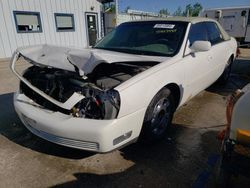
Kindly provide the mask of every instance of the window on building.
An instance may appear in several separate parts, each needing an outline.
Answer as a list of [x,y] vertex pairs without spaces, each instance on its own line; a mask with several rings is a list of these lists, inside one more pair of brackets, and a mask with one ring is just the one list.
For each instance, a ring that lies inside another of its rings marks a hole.
[[56,26],[56,30],[60,32],[61,31],[75,31],[74,16],[73,14],[56,13],[55,14],[55,20]]
[[40,14],[39,12],[35,12],[17,11],[13,11],[16,27],[18,33],[41,32],[42,32],[42,28]]

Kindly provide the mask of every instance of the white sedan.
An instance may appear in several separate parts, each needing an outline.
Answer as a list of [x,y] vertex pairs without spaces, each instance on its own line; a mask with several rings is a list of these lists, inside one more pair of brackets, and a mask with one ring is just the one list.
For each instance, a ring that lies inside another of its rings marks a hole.
[[[237,44],[235,39],[229,36],[216,21],[205,18],[177,18],[173,17],[160,20],[136,21],[124,23],[119,26],[100,41],[91,49],[81,49],[44,45],[19,48],[13,55],[11,66],[12,70],[20,80],[20,87],[14,98],[15,109],[23,124],[32,132],[38,136],[52,142],[70,147],[99,152],[108,152],[133,142],[139,139],[149,142],[157,141],[164,137],[170,125],[175,110],[190,99],[209,86],[217,80],[226,81],[230,73],[231,64],[235,60]],[[15,65],[20,56],[33,65],[20,74],[15,70]]]

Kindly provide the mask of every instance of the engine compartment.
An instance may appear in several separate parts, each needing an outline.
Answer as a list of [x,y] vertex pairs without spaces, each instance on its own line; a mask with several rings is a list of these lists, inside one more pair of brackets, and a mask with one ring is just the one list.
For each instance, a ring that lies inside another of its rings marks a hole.
[[23,77],[27,79],[31,84],[58,101],[65,103],[72,95],[75,91],[86,97],[79,102],[70,110],[64,109],[52,103],[31,89],[21,81],[20,86],[20,92],[24,94],[38,104],[47,109],[54,111],[58,111],[66,114],[70,114],[75,117],[80,117],[94,119],[112,119],[117,117],[120,107],[120,97],[118,92],[114,88],[120,84],[141,72],[157,64],[157,62],[125,62],[121,63],[111,63],[113,64],[103,63],[99,64],[91,73],[83,77],[76,72],[73,72],[65,70],[34,65],[29,68],[23,73]]

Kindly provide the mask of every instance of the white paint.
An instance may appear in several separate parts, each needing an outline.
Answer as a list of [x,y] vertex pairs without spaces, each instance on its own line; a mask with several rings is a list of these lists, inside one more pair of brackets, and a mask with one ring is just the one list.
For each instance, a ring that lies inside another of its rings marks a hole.
[[[223,72],[231,55],[235,56],[237,45],[236,40],[232,38],[211,46],[210,49],[206,46],[207,51],[197,51],[189,54],[184,51],[191,52],[186,45],[191,23],[189,23],[185,36],[178,53],[173,57],[157,57],[120,53],[96,49],[98,50],[93,49],[92,55],[85,51],[86,55],[81,51],[73,51],[69,56],[76,66],[81,67],[75,63],[81,63],[82,69],[87,70],[85,66],[90,59],[92,66],[100,60],[109,63],[125,61],[145,61],[145,60],[162,62],[138,74],[114,88],[119,92],[121,101],[119,114],[116,119],[108,120],[101,120],[81,118],[77,118],[58,112],[54,112],[31,105],[28,98],[22,98],[23,103],[16,99],[22,94],[16,93],[14,100],[15,109],[23,123],[31,130],[37,129],[42,131],[36,131],[37,135],[49,140],[51,134],[60,137],[85,142],[98,143],[100,147],[94,150],[100,152],[105,152],[110,151],[126,144],[135,139],[139,136],[142,126],[146,110],[155,95],[164,87],[169,84],[176,84],[180,90],[180,106],[216,81]],[[113,140],[131,131],[132,131],[131,137],[117,145],[113,145]],[[35,53],[31,53],[31,49],[27,49],[30,58],[34,57],[38,62],[40,58],[40,64],[53,63],[52,61],[41,61],[41,56],[37,57]],[[54,49],[56,51],[71,52],[64,48],[55,49],[56,48],[45,48],[51,52]],[[68,70],[68,64],[61,59],[62,64],[60,64],[61,68]],[[71,147],[76,146],[59,142],[57,138],[53,142]],[[32,89],[37,92],[32,85],[26,84]],[[25,121],[24,117],[28,117],[30,121]],[[77,148],[89,150],[89,148],[79,147]],[[44,98],[52,100],[47,96],[42,95]],[[56,101],[53,101],[56,105],[61,106]],[[19,51],[24,54],[24,48]],[[56,60],[60,59],[55,55]],[[200,22],[205,21],[202,18]],[[91,55],[94,59],[91,61]],[[212,22],[208,18],[207,21]],[[22,80],[24,78],[18,77]]]
[[[98,24],[98,28],[99,36],[101,35],[100,26],[101,21],[100,19],[101,3],[96,0],[0,0],[0,58],[7,58],[11,56],[15,49],[19,47],[26,46],[41,44],[49,44],[53,45],[77,47],[84,48],[88,47],[85,16],[85,12],[90,12],[97,13]],[[17,33],[14,19],[13,10],[22,11],[40,12],[42,28],[42,33]],[[74,14],[75,31],[67,32],[56,32],[54,13],[69,13]],[[91,7],[95,7],[92,12]]]
[[[245,42],[250,42],[250,13],[249,15],[250,10],[250,6],[243,6],[241,7],[236,7],[220,8],[210,9],[204,10],[201,14],[201,16],[205,17],[212,18],[218,21],[229,35],[238,38],[245,38]],[[246,11],[246,15],[242,16],[242,11]]]
[[141,61],[152,61],[161,62],[166,61],[170,57],[154,56],[136,55],[132,54],[110,51],[98,49],[82,49],[63,47],[48,45],[38,45],[34,46],[18,48],[15,52],[30,60],[32,64],[36,64],[46,66],[62,69],[70,71],[75,71],[74,64],[79,70],[81,75],[85,74],[86,75],[92,72],[95,67],[101,63],[116,63],[119,59],[119,62],[136,61],[140,62]]
[[230,139],[237,140],[237,133],[238,129],[249,131],[250,129],[250,113],[249,109],[250,103],[250,94],[249,85],[245,86],[245,88],[249,90],[243,91],[244,93],[239,99],[236,103],[233,110],[232,117],[231,125],[230,130]]
[[155,28],[168,29],[172,29],[176,26],[173,24],[157,24],[153,27]]

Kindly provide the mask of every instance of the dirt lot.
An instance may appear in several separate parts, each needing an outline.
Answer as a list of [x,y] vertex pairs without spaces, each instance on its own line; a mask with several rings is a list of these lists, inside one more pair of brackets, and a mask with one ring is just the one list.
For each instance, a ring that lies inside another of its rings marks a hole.
[[[47,142],[33,135],[24,127],[15,114],[12,99],[13,93],[17,87],[17,81],[10,71],[6,62],[0,62],[0,187],[188,187],[197,186],[214,187],[215,178],[216,164],[212,164],[211,161],[218,161],[220,143],[216,139],[217,131],[223,128],[226,122],[225,115],[226,96],[231,92],[237,88],[241,88],[249,82],[250,70],[250,59],[243,58],[236,61],[233,67],[233,73],[228,84],[224,87],[214,85],[203,92],[179,109],[175,115],[174,124],[167,138],[159,144],[145,147],[139,144],[134,144],[123,149],[105,154],[97,154],[68,148]],[[249,187],[250,181],[242,177],[235,178],[231,187]],[[18,69],[22,69],[27,65],[21,64]]]

